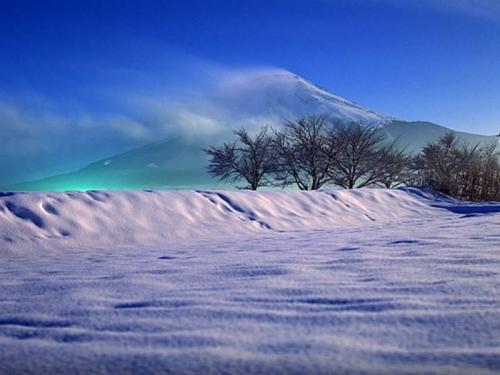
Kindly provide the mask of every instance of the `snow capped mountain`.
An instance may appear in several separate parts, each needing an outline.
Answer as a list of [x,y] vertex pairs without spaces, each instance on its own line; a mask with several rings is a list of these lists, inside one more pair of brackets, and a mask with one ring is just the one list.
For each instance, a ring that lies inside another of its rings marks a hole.
[[261,72],[230,78],[222,85],[214,96],[214,101],[219,108],[224,108],[228,111],[232,121],[269,122],[279,124],[286,120],[292,120],[298,117],[314,114],[325,115],[332,119],[349,122],[354,121],[366,124],[385,124],[391,122],[394,118],[373,111],[339,96],[335,95],[295,74],[281,70]]
[[[181,119],[190,122],[178,136],[163,140],[92,163],[77,171],[40,180],[6,187],[5,190],[68,190],[170,188],[221,188],[220,184],[206,173],[207,157],[203,151],[208,145],[217,144],[230,137],[233,129],[243,126],[253,128],[268,124],[279,126],[286,121],[309,115],[324,115],[334,120],[345,122],[357,122],[368,125],[378,125],[389,138],[396,139],[411,152],[417,152],[426,144],[437,139],[451,129],[427,122],[405,122],[376,112],[327,91],[295,74],[281,70],[273,70],[234,75],[223,80],[217,89],[183,108]],[[498,142],[498,138],[457,132],[460,139],[472,143],[483,143]],[[214,125],[207,131],[206,124]]]

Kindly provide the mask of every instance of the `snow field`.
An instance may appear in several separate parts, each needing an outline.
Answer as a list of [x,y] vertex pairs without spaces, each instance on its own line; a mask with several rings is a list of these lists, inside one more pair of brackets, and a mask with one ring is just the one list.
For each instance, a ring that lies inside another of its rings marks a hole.
[[[432,197],[417,190],[362,190],[308,193],[292,192],[117,192],[8,195],[1,197],[0,316],[0,373],[258,373],[325,374],[337,373],[466,374],[496,374],[500,368],[500,204],[462,204]],[[62,228],[68,231],[67,236],[56,235]]]

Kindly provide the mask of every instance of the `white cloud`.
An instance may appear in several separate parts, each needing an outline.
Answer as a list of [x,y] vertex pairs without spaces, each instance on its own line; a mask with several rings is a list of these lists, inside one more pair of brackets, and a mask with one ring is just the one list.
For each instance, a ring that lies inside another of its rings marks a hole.
[[500,20],[500,2],[496,0],[433,0],[435,1],[426,0],[430,5],[437,8],[441,7],[447,10],[460,12],[467,15],[495,20]]
[[[182,136],[188,139],[212,137],[220,137],[226,134],[228,128],[260,126],[265,119],[253,118],[247,114],[240,114],[241,108],[231,108],[231,97],[249,85],[254,77],[283,70],[269,68],[229,69],[210,65],[199,78],[197,84],[186,85],[172,94],[172,87],[168,87],[162,92],[161,88],[136,90],[115,89],[111,86],[96,89],[94,96],[99,98],[100,102],[99,110],[84,104],[67,108],[56,100],[35,95],[0,96],[0,137],[2,141],[0,157],[9,156],[12,160],[29,155],[40,155],[41,159],[46,154],[53,154],[62,147],[76,154],[89,154],[89,160],[96,150],[114,152],[121,151],[172,136]],[[202,70],[198,65],[198,73]]]
[[[285,70],[273,68],[259,68],[229,69],[211,69],[197,86],[183,87],[179,91],[183,93],[178,95],[151,93],[125,93],[120,98],[125,105],[131,117],[137,120],[145,126],[151,134],[156,134],[157,139],[170,135],[181,135],[187,138],[193,138],[223,136],[228,133],[227,129],[233,129],[243,125],[247,127],[260,126],[269,118],[252,118],[251,103],[247,102],[242,104],[239,99],[242,92],[252,90],[252,82],[265,75],[285,73]],[[254,103],[265,98],[255,98]]]
[[[142,140],[147,141],[154,138],[154,134],[152,134],[150,129],[143,123],[121,114],[110,114],[97,116],[93,116],[88,113],[80,113],[75,121],[75,125],[79,128],[85,131],[99,132],[100,131],[110,130],[116,132],[117,136],[133,140]],[[68,127],[70,124],[68,121]]]
[[399,7],[405,7],[424,8],[440,12],[453,13],[461,14],[466,16],[493,21],[500,21],[500,1],[496,0],[369,0],[372,2],[390,4]]
[[57,137],[65,128],[64,119],[57,115],[49,111],[38,112],[4,101],[0,101],[0,139],[2,139],[2,145],[1,150],[3,155],[8,154],[32,154],[46,151],[51,147],[47,141],[53,137]]

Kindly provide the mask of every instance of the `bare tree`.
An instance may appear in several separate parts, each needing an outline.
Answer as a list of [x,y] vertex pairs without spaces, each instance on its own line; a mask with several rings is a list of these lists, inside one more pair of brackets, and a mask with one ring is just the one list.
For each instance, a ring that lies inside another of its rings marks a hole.
[[437,191],[447,194],[453,195],[453,190],[456,185],[457,166],[456,153],[453,151],[456,149],[458,140],[453,132],[448,132],[437,141],[427,144],[422,150],[421,154],[417,156],[415,163],[415,167],[420,174],[420,179],[421,183],[428,186]]
[[497,144],[492,142],[492,143],[486,146],[482,150],[482,160],[481,177],[482,183],[478,198],[482,200],[495,200],[500,201],[500,152],[498,151]]
[[376,173],[379,177],[375,184],[385,187],[386,189],[398,187],[402,185],[410,185],[414,183],[415,177],[415,173],[412,168],[412,157],[402,148],[398,146],[397,141],[394,141],[389,144],[384,146],[379,150],[380,156],[379,163],[374,167],[379,171]]
[[237,136],[237,141],[230,143],[225,143],[219,147],[212,146],[204,151],[210,156],[208,169],[209,173],[219,178],[219,180],[226,180],[236,182],[244,179],[248,184],[247,188],[254,190],[269,183],[267,176],[275,170],[275,158],[272,152],[272,138],[269,134],[268,127],[262,127],[258,133],[254,136],[250,135],[247,130],[243,129],[237,130],[233,133]]
[[500,156],[496,148],[496,144],[487,145],[482,147],[478,144],[474,145],[460,142],[453,133],[448,133],[436,142],[429,143],[416,158],[415,164],[420,183],[429,186],[435,190],[452,196],[459,199],[474,200],[500,200]]
[[256,190],[259,186],[296,184],[300,190],[317,190],[329,182],[348,189],[377,185],[390,188],[402,185],[426,185],[435,190],[460,199],[475,200],[500,200],[500,156],[496,144],[481,146],[460,142],[453,132],[449,132],[436,141],[427,144],[419,155],[412,157],[399,147],[397,140],[389,142],[379,128],[355,123],[344,125],[328,123],[323,116],[310,116],[287,122],[282,130],[274,130],[274,136],[269,135],[269,127],[263,127],[253,136],[243,129],[234,132],[237,137],[236,141],[223,144],[219,147],[210,147],[205,151],[210,157],[209,172],[220,179],[234,181],[245,180],[249,189]]
[[301,118],[295,121],[290,121],[286,122],[283,131],[275,131],[274,147],[277,163],[277,167],[275,175],[275,183],[284,186],[295,183],[300,190],[316,190],[320,188],[330,180],[329,171],[331,169],[334,158],[335,149],[335,145],[327,135],[327,122],[324,116],[310,116]]
[[482,151],[479,144],[473,145],[466,143],[462,143],[456,145],[453,149],[454,167],[454,184],[450,189],[450,193],[468,200],[473,200],[479,193],[482,168]]
[[397,151],[395,142],[387,144],[384,134],[379,131],[378,127],[372,126],[364,126],[358,123],[352,123],[350,124],[337,124],[331,131],[330,136],[334,141],[336,145],[336,152],[333,165],[329,172],[333,182],[337,185],[347,189],[360,188],[379,183],[391,186],[395,181],[397,176],[402,170],[403,161],[398,159],[403,157],[404,153]]

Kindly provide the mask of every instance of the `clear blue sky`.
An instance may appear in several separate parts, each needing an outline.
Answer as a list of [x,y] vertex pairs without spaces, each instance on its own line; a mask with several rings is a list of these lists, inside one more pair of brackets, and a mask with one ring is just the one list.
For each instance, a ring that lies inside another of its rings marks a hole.
[[[40,162],[53,165],[58,156],[71,156],[75,165],[135,145],[142,141],[131,139],[118,141],[113,129],[120,116],[120,111],[127,112],[127,100],[109,100],[110,96],[138,92],[174,92],[192,84],[208,69],[268,66],[290,70],[331,91],[380,112],[410,120],[428,120],[460,130],[491,135],[500,131],[500,2],[495,0],[354,0],[160,1],[97,1],[3,0],[0,11],[0,135],[4,141],[3,157],[15,162],[15,150],[23,149],[34,154],[60,148],[59,154]],[[98,140],[104,145],[91,152],[85,151]],[[103,118],[102,114],[111,112],[114,116]],[[96,132],[96,122],[103,131]]]

